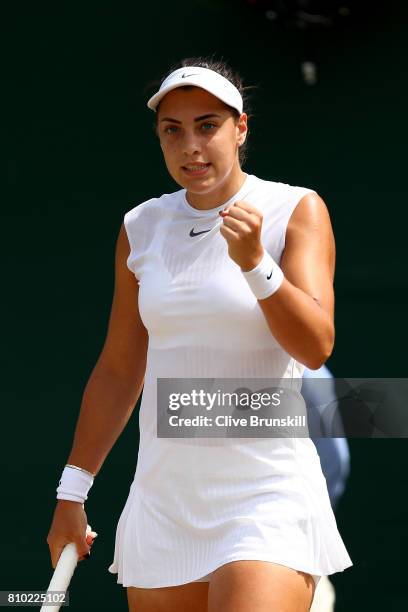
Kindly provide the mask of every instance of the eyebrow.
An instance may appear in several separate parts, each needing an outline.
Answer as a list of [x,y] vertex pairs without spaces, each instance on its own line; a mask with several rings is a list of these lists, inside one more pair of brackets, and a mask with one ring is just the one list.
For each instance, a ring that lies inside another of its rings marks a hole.
[[[194,118],[194,122],[196,122],[215,117],[220,118],[221,116],[217,114],[213,113],[209,113],[209,114],[202,115],[198,117]],[[165,117],[160,120],[160,123],[164,121],[167,121],[179,124],[183,123],[182,122],[178,120],[169,117]]]

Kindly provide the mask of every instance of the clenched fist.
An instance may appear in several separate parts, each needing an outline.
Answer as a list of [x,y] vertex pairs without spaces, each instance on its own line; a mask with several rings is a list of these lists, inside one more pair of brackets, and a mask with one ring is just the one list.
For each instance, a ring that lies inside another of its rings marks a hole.
[[240,267],[242,271],[249,271],[256,267],[263,257],[264,250],[261,241],[261,234],[263,215],[257,208],[245,201],[237,201],[219,213],[223,219],[223,223],[220,227],[220,232],[227,242],[229,255]]

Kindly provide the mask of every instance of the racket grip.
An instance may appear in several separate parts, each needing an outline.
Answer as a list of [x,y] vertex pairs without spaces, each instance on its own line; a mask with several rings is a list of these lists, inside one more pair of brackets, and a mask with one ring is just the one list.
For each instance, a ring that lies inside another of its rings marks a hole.
[[[71,542],[64,547],[59,558],[49,585],[47,592],[63,591],[67,591],[70,582],[78,562],[78,555],[75,542]],[[54,605],[42,605],[40,612],[57,612],[60,610],[61,604],[58,603]],[[86,533],[88,534],[91,530],[91,526],[87,525]]]

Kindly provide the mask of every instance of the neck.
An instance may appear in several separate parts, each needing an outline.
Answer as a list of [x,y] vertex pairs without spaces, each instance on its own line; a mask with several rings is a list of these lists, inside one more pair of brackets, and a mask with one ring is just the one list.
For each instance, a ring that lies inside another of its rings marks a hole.
[[214,189],[205,193],[193,193],[187,190],[186,197],[189,204],[199,210],[209,210],[218,207],[224,202],[228,201],[242,186],[247,176],[239,167],[237,170],[226,177],[223,182]]

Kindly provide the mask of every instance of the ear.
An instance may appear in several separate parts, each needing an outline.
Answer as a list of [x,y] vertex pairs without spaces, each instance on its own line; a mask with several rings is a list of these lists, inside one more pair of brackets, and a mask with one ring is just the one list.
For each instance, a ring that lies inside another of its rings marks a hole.
[[247,136],[248,128],[247,124],[248,118],[247,114],[246,113],[242,113],[239,118],[236,126],[237,132],[237,142],[238,146],[241,146],[245,141]]

